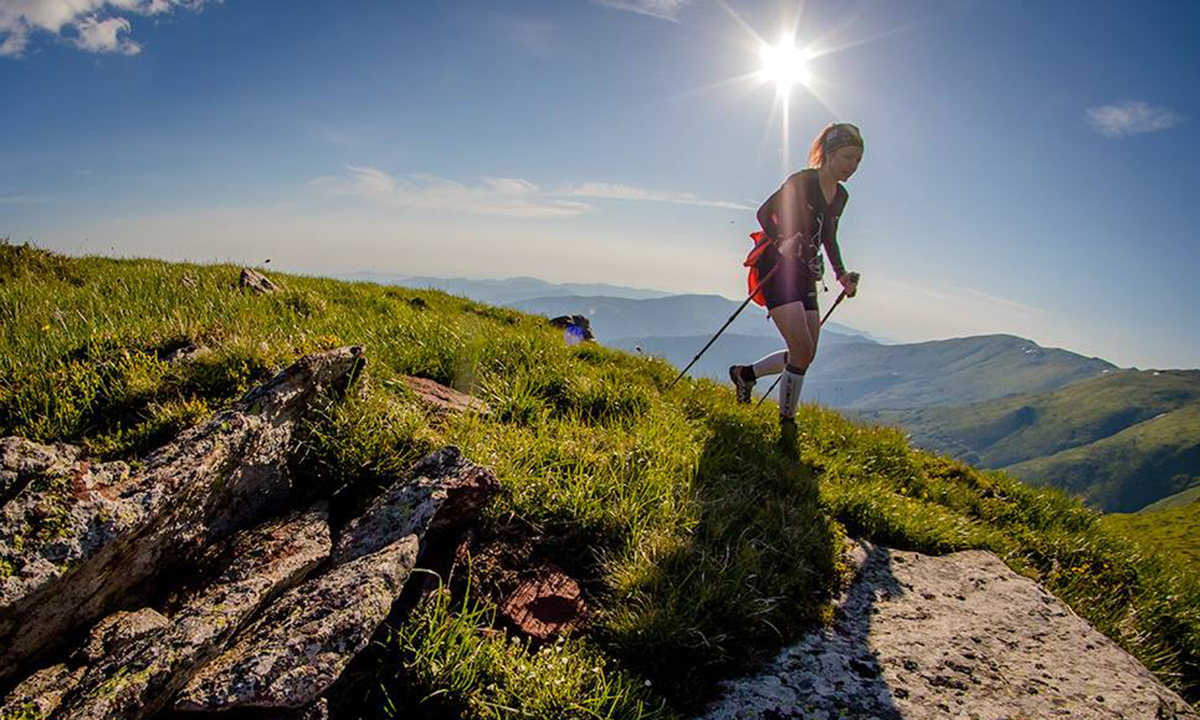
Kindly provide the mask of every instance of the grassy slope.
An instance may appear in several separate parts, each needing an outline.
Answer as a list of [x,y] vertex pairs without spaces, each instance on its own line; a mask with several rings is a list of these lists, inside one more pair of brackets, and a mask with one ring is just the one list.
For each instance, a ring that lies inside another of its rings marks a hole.
[[[837,553],[845,533],[927,553],[986,547],[1057,594],[1194,701],[1200,694],[1200,588],[1152,557],[1143,557],[1100,528],[1096,515],[1059,492],[1029,488],[1000,473],[984,472],[912,449],[897,430],[861,425],[813,405],[802,408],[799,455],[779,450],[773,409],[736,406],[728,389],[707,381],[685,381],[667,391],[674,367],[589,344],[570,348],[543,320],[437,293],[280,275],[283,292],[260,297],[236,291],[237,268],[89,258],[72,260],[0,243],[0,433],[84,444],[96,457],[134,460],[302,354],[343,344],[365,344],[369,360],[364,392],[329,408],[306,427],[299,481],[337,490],[334,514],[347,512],[362,489],[386,482],[439,443],[456,442],[471,457],[494,468],[506,491],[483,519],[481,560],[470,591],[413,612],[376,654],[367,715],[419,717],[645,717],[693,711],[719,679],[743,669],[829,615],[826,601],[846,579]],[[520,565],[505,567],[504,556],[558,563],[582,581],[593,612],[590,624],[570,639],[537,651],[475,629],[490,622],[496,603]],[[420,375],[472,391],[492,404],[493,414],[436,420],[404,389],[400,374]],[[172,367],[160,358],[185,342],[202,342],[213,351],[198,362]]]
[[1200,573],[1200,544],[1196,543],[1200,535],[1200,503],[1193,503],[1155,511],[1130,514],[1117,514],[1107,515],[1102,518],[1102,526],[1109,530],[1144,544],[1153,551],[1172,557],[1175,561],[1188,563],[1194,572]]

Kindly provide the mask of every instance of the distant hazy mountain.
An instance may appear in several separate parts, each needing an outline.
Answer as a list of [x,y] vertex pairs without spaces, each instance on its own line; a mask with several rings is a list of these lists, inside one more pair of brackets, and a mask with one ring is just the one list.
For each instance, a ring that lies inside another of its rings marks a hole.
[[[731,334],[727,331],[721,335],[688,372],[691,377],[711,379],[728,384],[728,366],[735,364],[747,364],[786,347],[780,336]],[[710,334],[679,337],[646,337],[620,338],[603,344],[631,352],[639,352],[666,359],[682,370],[711,338]],[[847,343],[860,344],[874,344],[864,338],[823,329],[819,342],[818,355],[823,359],[827,350],[833,346]],[[810,384],[805,386],[804,400],[831,404],[823,396],[824,389]],[[757,385],[755,389],[757,394],[764,393],[774,378],[769,378]]]
[[[741,302],[715,295],[682,295],[656,290],[597,283],[552,283],[532,277],[481,280],[392,275],[367,272],[336,275],[341,279],[442,290],[483,303],[506,306],[549,317],[567,314],[581,314],[590,318],[595,336],[602,341],[618,338],[680,336],[708,333],[710,338],[737,309]],[[778,334],[761,307],[750,303],[727,332],[778,338]],[[880,342],[868,333],[831,321],[826,326],[828,330]],[[647,301],[641,304],[633,304],[629,301]]]
[[[1113,370],[1114,366],[1102,360],[1084,357],[1064,350],[1042,348],[1031,341],[1004,335],[982,336],[904,345],[883,345],[858,337],[823,331],[816,360],[807,373],[802,399],[836,407],[864,411],[886,408],[910,409],[945,404],[960,404],[1014,394],[1054,389]],[[730,364],[744,364],[783,347],[779,337],[735,335],[718,339],[688,374],[728,382],[727,369]],[[640,346],[642,351],[664,358],[682,369],[712,335],[674,338],[650,337],[616,339],[609,344],[628,350]]]
[[1034,393],[960,406],[873,413],[870,418],[903,426],[917,445],[956,456],[981,467],[1003,469],[1029,483],[1054,485],[1084,497],[1092,505],[1107,511],[1130,512],[1200,484],[1200,370],[1174,371],[1113,370],[1098,377],[1045,393]]
[[[671,337],[707,334],[710,338],[732,314],[738,304],[716,295],[674,295],[655,299],[631,299],[606,296],[550,296],[515,302],[510,306],[521,311],[550,316],[566,314],[579,314],[588,317],[597,340],[603,343],[619,338],[640,337]],[[778,336],[777,331],[756,306],[747,308],[726,331],[736,334]]]
[[[605,343],[621,338],[679,338],[706,334],[705,341],[713,336],[742,304],[717,295],[697,295],[693,294],[647,299],[630,299],[605,296],[562,296],[542,297],[511,303],[511,307],[526,312],[551,316],[566,314],[579,314],[590,318],[592,330],[598,340]],[[760,306],[750,303],[724,332],[733,334],[768,337],[780,341],[778,331]],[[859,335],[866,339],[861,331],[831,322],[826,328],[847,335]]]
[[486,279],[444,278],[391,275],[365,272],[337,276],[343,279],[409,287],[437,289],[487,304],[506,305],[533,298],[551,296],[603,295],[631,299],[640,299],[666,297],[672,293],[656,290],[627,287],[602,283],[552,283],[532,277],[521,277],[502,279]]

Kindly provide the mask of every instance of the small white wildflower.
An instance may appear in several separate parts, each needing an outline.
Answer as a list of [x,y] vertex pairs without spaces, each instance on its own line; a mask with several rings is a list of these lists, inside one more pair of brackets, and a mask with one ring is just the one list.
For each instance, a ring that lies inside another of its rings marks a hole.
[[644,681],[644,686],[648,688],[652,686],[652,682],[648,679]]

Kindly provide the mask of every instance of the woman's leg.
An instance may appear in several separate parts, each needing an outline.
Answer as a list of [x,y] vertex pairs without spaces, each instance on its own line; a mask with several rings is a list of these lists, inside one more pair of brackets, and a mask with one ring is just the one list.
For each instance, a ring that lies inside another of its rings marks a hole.
[[765,376],[778,374],[784,371],[787,355],[787,350],[781,350],[764,357],[752,364],[754,377],[757,379]]
[[815,353],[815,339],[811,333],[807,311],[802,302],[793,302],[778,306],[771,310],[771,316],[787,345],[787,360],[780,383],[779,407],[781,418],[786,421],[792,421],[802,388],[804,374]]
[[819,310],[807,310],[806,314],[806,318],[812,343],[812,355],[809,359],[808,363],[810,366],[815,357],[817,350],[818,343],[821,325],[820,314]]

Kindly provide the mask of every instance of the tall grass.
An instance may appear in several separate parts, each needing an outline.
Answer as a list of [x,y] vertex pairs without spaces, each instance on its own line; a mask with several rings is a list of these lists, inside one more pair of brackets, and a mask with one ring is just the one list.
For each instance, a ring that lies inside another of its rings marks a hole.
[[[369,364],[359,392],[315,415],[304,427],[296,469],[303,490],[333,494],[343,514],[441,442],[459,444],[472,460],[493,467],[505,490],[479,528],[492,557],[522,559],[477,564],[472,589],[423,607],[394,629],[393,644],[376,669],[388,696],[371,710],[378,717],[450,708],[464,717],[655,717],[695,711],[722,679],[742,670],[830,616],[829,600],[848,579],[841,554],[847,534],[926,553],[985,547],[1053,591],[1192,701],[1200,697],[1200,592],[1189,577],[1104,532],[1093,513],[1061,493],[1024,486],[1009,477],[913,450],[898,430],[855,423],[817,406],[801,407],[799,453],[782,452],[772,407],[738,406],[728,388],[690,379],[667,391],[674,367],[589,344],[570,346],[544,320],[437,292],[275,274],[283,291],[259,297],[236,289],[237,267],[137,260],[68,259],[0,242],[0,434],[83,444],[94,456],[135,461],[170,435],[228,404],[247,388],[303,354],[343,344],[365,344]],[[559,564],[582,583],[591,612],[589,621],[572,636],[547,650],[510,642],[492,630],[494,609],[525,561]],[[483,398],[491,412],[443,418],[422,406],[400,379],[405,374],[430,378]],[[209,351],[191,363],[167,363],[169,352],[192,343]]]

